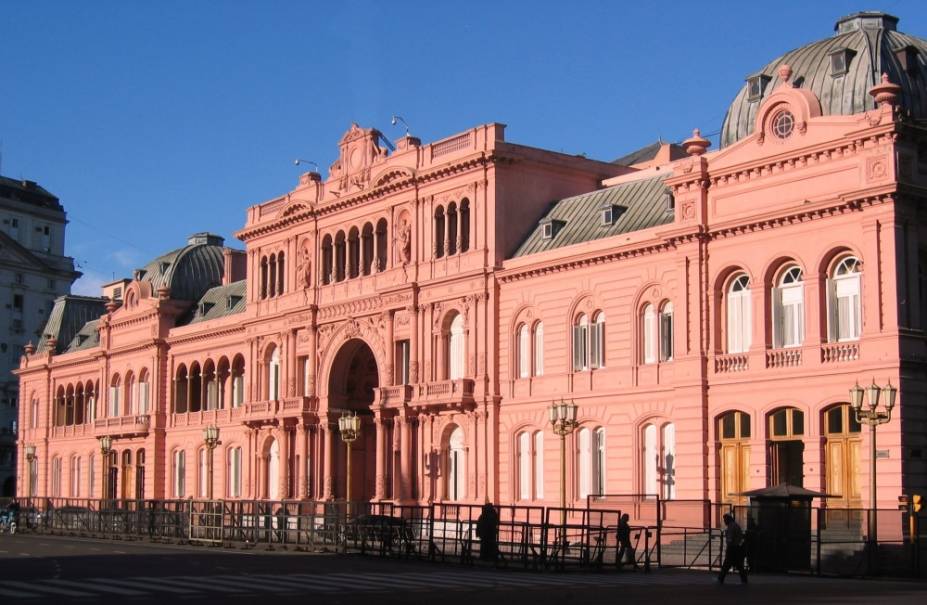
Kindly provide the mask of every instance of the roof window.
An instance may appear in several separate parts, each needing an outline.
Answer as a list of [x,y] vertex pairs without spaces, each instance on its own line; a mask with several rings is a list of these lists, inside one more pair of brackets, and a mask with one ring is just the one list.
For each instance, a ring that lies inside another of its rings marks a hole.
[[562,227],[565,225],[564,221],[553,219],[548,219],[542,222],[542,239],[549,240],[554,238]]
[[200,305],[200,315],[205,316],[215,305],[214,303],[210,302],[202,302]]
[[242,299],[242,296],[232,295],[227,297],[227,309],[230,310],[234,308]]
[[900,65],[908,75],[913,76],[918,73],[918,57],[919,51],[914,45],[909,45],[895,50],[894,53]]
[[675,209],[675,199],[674,194],[670,191],[666,191],[664,194],[665,208],[666,213],[673,213]]
[[830,53],[831,77],[838,77],[848,73],[850,64],[856,53],[854,50],[847,48],[842,48]]
[[764,93],[767,85],[771,79],[771,77],[765,74],[757,74],[747,78],[748,88],[748,102],[754,102],[760,100]]

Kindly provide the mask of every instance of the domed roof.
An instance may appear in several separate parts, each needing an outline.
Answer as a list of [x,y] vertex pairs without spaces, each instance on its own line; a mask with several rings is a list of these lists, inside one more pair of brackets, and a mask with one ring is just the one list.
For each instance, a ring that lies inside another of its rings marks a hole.
[[881,73],[886,73],[891,81],[901,86],[901,108],[916,118],[927,118],[927,40],[907,35],[896,30],[898,18],[881,12],[861,12],[842,18],[836,23],[834,36],[785,53],[750,76],[728,109],[721,132],[721,146],[729,145],[752,133],[758,108],[781,82],[777,67],[787,63],[793,70],[792,80],[797,86],[811,91],[819,98],[823,115],[849,115],[861,113],[876,107],[867,90],[881,81]]
[[208,289],[221,285],[224,269],[223,246],[224,240],[219,236],[206,233],[196,233],[189,238],[186,246],[167,253],[153,260],[136,273],[136,279],[150,283],[153,294],[161,287],[170,287],[170,298],[177,300],[198,301]]

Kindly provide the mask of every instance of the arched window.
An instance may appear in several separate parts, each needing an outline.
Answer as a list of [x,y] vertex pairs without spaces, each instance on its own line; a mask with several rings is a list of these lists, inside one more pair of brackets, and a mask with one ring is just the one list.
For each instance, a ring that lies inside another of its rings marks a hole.
[[446,243],[445,242],[445,219],[443,207],[439,206],[435,211],[434,226],[434,254],[435,258],[440,258],[444,256]]
[[72,385],[68,385],[65,396],[65,425],[69,426],[74,424],[74,391]]
[[199,412],[202,408],[202,375],[199,363],[194,361],[190,367],[188,387],[188,398],[189,406],[188,408],[190,412]]
[[79,456],[72,456],[70,463],[69,495],[73,498],[80,498],[80,473],[81,469],[80,458]]
[[767,449],[769,457],[768,474],[768,485],[777,485],[783,483],[803,487],[804,470],[803,465],[804,437],[804,412],[796,408],[786,407],[773,411],[767,415]]
[[128,416],[133,415],[136,413],[138,402],[138,395],[137,384],[133,372],[129,371],[126,375],[125,382],[125,396],[122,415]]
[[268,292],[268,262],[266,256],[262,256],[260,263],[260,298],[263,299],[267,298]]
[[181,364],[178,368],[174,384],[174,413],[186,413],[189,408],[188,401],[189,391],[189,376],[185,365]]
[[544,330],[542,322],[537,322],[534,329],[534,376],[542,376],[544,373]]
[[773,346],[777,348],[796,347],[802,345],[804,334],[803,301],[804,297],[802,272],[799,267],[793,265],[783,271],[776,286],[772,291],[772,312]]
[[657,427],[653,424],[648,424],[644,426],[643,434],[642,463],[643,491],[646,496],[654,496],[659,495],[657,472],[658,460]]
[[173,485],[174,498],[184,498],[186,494],[185,489],[186,470],[185,459],[185,452],[181,450],[174,451],[173,462],[173,467],[172,471],[174,480]]
[[88,498],[93,498],[95,489],[95,475],[96,471],[95,460],[95,456],[92,452],[88,458],[88,475],[87,490]]
[[673,303],[667,300],[663,305],[660,311],[659,322],[660,361],[664,362],[673,360]]
[[205,404],[204,409],[209,410],[214,410],[220,407],[218,383],[215,364],[211,359],[207,359],[203,367],[203,373],[202,378],[205,395]]
[[228,449],[227,460],[227,496],[231,498],[241,498],[242,461],[242,447],[233,447]]
[[644,307],[642,313],[642,322],[643,360],[645,364],[651,364],[657,361],[656,341],[657,337],[657,316],[653,305],[648,303]]
[[521,323],[516,330],[517,344],[516,342],[517,365],[517,376],[520,378],[526,378],[530,376],[530,336],[527,324]]
[[518,499],[523,500],[527,500],[531,499],[532,491],[532,472],[533,468],[531,450],[532,441],[531,436],[527,431],[521,431],[517,437],[518,480]]
[[573,327],[573,371],[583,371],[589,369],[588,341],[589,343],[589,322],[588,318],[585,314],[581,314],[577,317]]
[[279,347],[274,346],[268,358],[267,383],[268,387],[267,392],[267,398],[270,400],[276,400],[280,398],[280,351]]
[[465,342],[464,319],[460,313],[454,315],[449,328],[447,352],[448,362],[448,378],[452,380],[463,378],[465,374]]
[[245,363],[242,355],[236,355],[233,361],[231,374],[232,378],[232,407],[238,407],[242,405],[244,401],[244,381]]
[[277,292],[277,265],[276,254],[271,254],[269,260],[269,276],[268,280],[269,284],[269,289],[268,296],[272,298],[276,296]]
[[377,271],[381,272],[386,270],[388,258],[387,223],[386,219],[382,218],[377,221],[375,234],[376,244],[376,261]]
[[457,231],[458,227],[458,223],[457,208],[455,203],[451,202],[448,207],[447,212],[447,248],[449,256],[457,253],[458,247],[458,235]]
[[359,276],[360,256],[360,241],[358,227],[351,227],[348,236],[348,274],[349,278],[355,278]]
[[465,198],[461,201],[459,210],[460,234],[459,248],[460,252],[467,252],[470,247],[470,205],[469,200]]
[[322,241],[322,270],[321,275],[322,283],[326,285],[331,283],[333,280],[333,247],[331,235],[326,234]]
[[51,476],[51,493],[52,497],[61,497],[61,461],[59,457],[55,457],[52,461]]
[[745,274],[738,274],[730,283],[727,293],[727,353],[743,353],[749,350],[751,343],[751,303],[749,277]]
[[283,252],[279,252],[277,260],[277,285],[276,290],[278,295],[282,295],[284,293],[285,277],[285,256]]
[[578,431],[577,438],[577,467],[578,471],[577,476],[577,494],[579,499],[585,499],[593,492],[594,488],[593,478],[594,472],[594,456],[593,433],[589,428],[583,427]]
[[594,317],[590,332],[590,360],[592,368],[604,368],[606,363],[605,354],[605,313],[600,311]]
[[88,381],[85,388],[85,392],[87,405],[87,411],[85,415],[88,423],[94,423],[97,416],[96,404],[97,406],[97,393],[99,389],[99,384],[98,381],[95,388],[94,383]]
[[39,402],[37,397],[33,397],[31,401],[31,428],[38,428],[39,416]]
[[112,376],[109,393],[109,398],[108,417],[118,417],[120,414],[120,376],[116,374]]
[[207,458],[208,454],[206,448],[205,447],[198,449],[198,476],[199,480],[198,485],[198,497],[203,498],[207,498],[208,486],[208,463]]
[[828,340],[833,342],[856,340],[861,336],[861,263],[856,257],[848,256],[837,262],[827,284],[828,322]]
[[450,501],[457,501],[465,499],[467,494],[466,485],[466,451],[464,431],[457,425],[451,433],[448,440],[447,479],[446,492]]
[[137,413],[142,415],[149,414],[150,398],[149,379],[147,369],[142,369],[139,374],[138,384],[137,388],[138,392],[137,399]]
[[345,260],[346,251],[345,236],[344,231],[339,231],[336,236],[335,241],[335,263],[334,282],[342,282],[345,278],[346,258]]
[[373,226],[368,222],[363,227],[361,238],[362,242],[362,271],[363,275],[369,275],[372,273],[374,257],[374,243]]
[[534,493],[535,499],[540,500],[544,498],[544,458],[543,435],[543,431],[536,431],[534,434]]
[[672,422],[662,426],[662,446],[660,474],[662,486],[662,496],[664,500],[674,499],[676,495],[676,437],[675,426]]
[[268,449],[265,478],[265,492],[269,500],[277,500],[279,497],[279,478],[280,450],[278,440],[272,440]]

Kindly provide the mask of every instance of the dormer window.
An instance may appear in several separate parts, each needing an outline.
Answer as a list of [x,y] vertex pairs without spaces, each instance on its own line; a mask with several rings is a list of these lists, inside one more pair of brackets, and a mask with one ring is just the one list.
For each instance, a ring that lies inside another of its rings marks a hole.
[[166,273],[171,263],[167,262],[161,262],[159,265],[159,269],[161,274],[162,274]]
[[205,316],[215,305],[211,302],[203,302],[200,306],[200,315]]
[[842,48],[830,53],[831,77],[837,77],[842,76],[848,73],[850,64],[856,53],[854,50],[847,48]]
[[549,240],[554,238],[565,223],[563,221],[555,219],[547,219],[541,223],[542,231],[542,239]]
[[666,212],[673,213],[675,209],[675,199],[674,194],[670,191],[665,191],[664,196],[665,205],[664,207]]
[[913,76],[918,73],[918,50],[914,45],[909,45],[893,51],[900,65],[908,75]]
[[748,88],[748,102],[754,102],[760,100],[764,93],[767,85],[771,79],[771,77],[765,74],[757,74],[747,78]]
[[229,310],[233,309],[241,300],[242,296],[232,296],[227,297],[227,309]]

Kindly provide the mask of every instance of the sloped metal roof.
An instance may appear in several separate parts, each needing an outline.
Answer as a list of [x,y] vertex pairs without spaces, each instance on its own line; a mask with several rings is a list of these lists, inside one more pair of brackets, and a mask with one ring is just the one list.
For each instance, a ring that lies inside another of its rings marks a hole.
[[192,324],[216,319],[243,312],[246,308],[246,293],[247,283],[245,279],[228,284],[209,289],[197,303],[188,321],[182,322]]
[[[671,173],[657,177],[645,178],[620,184],[593,192],[564,199],[554,203],[552,207],[517,250],[513,257],[520,257],[561,247],[640,230],[672,222],[675,216],[667,203],[667,188],[663,182]],[[616,218],[611,225],[602,225],[602,209],[609,205],[615,207]],[[543,238],[543,224],[550,221],[560,221],[560,228],[556,229],[553,237],[548,239]]]
[[[748,83],[744,84],[727,111],[721,134],[721,146],[729,145],[752,133],[757,112],[762,102],[782,83],[777,71],[780,65],[787,64],[792,68],[792,81],[800,87],[810,90],[820,99],[823,115],[853,115],[873,109],[876,105],[867,91],[880,81],[882,72],[887,73],[891,81],[901,86],[901,106],[916,118],[927,118],[927,40],[895,31],[897,18],[881,13],[856,13],[838,21],[836,34],[832,37],[809,44],[783,54],[755,73],[771,77],[760,98],[753,101],[748,100]],[[832,75],[830,54],[845,48],[854,52],[845,75]],[[907,72],[896,53],[908,45],[918,49],[915,74]]]
[[99,345],[99,319],[87,321],[66,347],[65,352],[71,352],[93,348]]
[[99,319],[105,312],[104,299],[71,295],[66,295],[57,298],[47,321],[36,349],[37,352],[45,352],[50,337],[55,337],[57,341],[55,353],[60,353],[67,348],[78,333],[89,321]]

